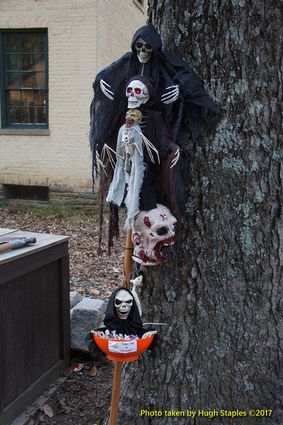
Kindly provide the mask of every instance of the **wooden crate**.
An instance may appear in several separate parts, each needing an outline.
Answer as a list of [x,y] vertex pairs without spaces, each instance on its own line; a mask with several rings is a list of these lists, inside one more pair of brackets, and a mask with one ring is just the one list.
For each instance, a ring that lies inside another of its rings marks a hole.
[[68,366],[70,347],[70,326],[69,281],[68,237],[15,231],[0,228],[0,240],[9,237],[35,236],[38,242],[34,245],[0,254],[0,405],[0,425],[8,425],[57,378]]

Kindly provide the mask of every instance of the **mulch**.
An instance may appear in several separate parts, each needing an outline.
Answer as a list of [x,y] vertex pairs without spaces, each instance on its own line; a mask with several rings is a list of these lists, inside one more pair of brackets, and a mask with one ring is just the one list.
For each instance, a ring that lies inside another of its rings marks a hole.
[[[100,255],[98,257],[98,237],[99,229],[98,218],[95,213],[76,211],[63,207],[56,210],[52,209],[35,207],[20,207],[16,205],[14,206],[0,208],[0,222],[1,227],[20,230],[24,231],[65,235],[69,236],[70,272],[70,291],[76,291],[85,296],[107,300],[114,289],[122,284],[123,274],[123,264],[125,240],[125,232],[121,231],[121,238],[115,242],[110,256],[108,255],[107,238],[107,222],[104,228]],[[32,415],[27,423],[29,425],[49,424],[82,425],[102,425],[107,416],[110,403],[112,382],[113,364],[106,360],[102,362],[94,362],[88,354],[76,352],[72,354],[71,365],[64,382],[52,396]]]

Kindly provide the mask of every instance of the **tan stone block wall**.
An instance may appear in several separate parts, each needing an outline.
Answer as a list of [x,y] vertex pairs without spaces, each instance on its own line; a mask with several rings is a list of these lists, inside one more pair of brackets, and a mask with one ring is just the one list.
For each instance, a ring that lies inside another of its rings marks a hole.
[[49,72],[49,135],[6,135],[0,128],[0,184],[46,185],[55,188],[63,187],[86,191],[91,190],[91,158],[88,141],[89,123],[89,108],[92,97],[92,83],[98,71],[118,58],[124,53],[130,50],[130,42],[134,31],[146,22],[146,14],[142,13],[132,0],[0,0],[0,29],[48,28]]

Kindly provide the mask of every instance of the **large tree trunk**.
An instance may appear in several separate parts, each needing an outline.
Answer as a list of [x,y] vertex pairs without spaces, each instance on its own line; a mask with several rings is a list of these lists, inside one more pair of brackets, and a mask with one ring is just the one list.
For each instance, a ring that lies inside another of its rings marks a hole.
[[[176,263],[146,270],[142,292],[143,316],[145,321],[165,322],[170,325],[160,331],[162,341],[154,356],[143,355],[143,360],[124,366],[122,393],[120,408],[120,424],[212,424],[209,416],[198,417],[196,421],[189,418],[165,416],[165,410],[184,411],[194,409],[219,410],[216,425],[230,423],[229,417],[220,415],[220,409],[246,411],[247,417],[237,419],[246,424],[283,424],[283,413],[280,395],[283,386],[282,365],[283,332],[282,319],[282,241],[283,237],[282,216],[282,116],[279,108],[282,97],[282,0],[177,0],[151,0],[149,19],[158,28],[166,49],[181,53],[203,79],[209,93],[220,105],[222,117],[215,134],[203,135],[194,146],[190,146],[190,162],[191,178]],[[273,409],[272,416],[250,418],[249,409]],[[162,417],[140,416],[140,409],[162,411]]]

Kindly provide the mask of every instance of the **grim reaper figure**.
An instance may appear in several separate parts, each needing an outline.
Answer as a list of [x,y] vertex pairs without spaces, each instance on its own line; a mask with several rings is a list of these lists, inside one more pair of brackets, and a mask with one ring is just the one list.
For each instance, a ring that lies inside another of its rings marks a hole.
[[[120,128],[124,123],[124,119],[127,109],[127,99],[124,94],[128,82],[135,76],[139,75],[146,78],[152,84],[155,100],[153,110],[158,111],[162,116],[162,120],[166,126],[169,137],[179,149],[179,163],[176,187],[185,188],[188,150],[189,143],[194,143],[203,128],[209,126],[216,121],[217,113],[217,107],[205,90],[202,80],[180,56],[163,50],[160,36],[152,25],[145,25],[134,33],[131,45],[131,52],[126,53],[118,60],[100,72],[93,83],[94,95],[90,110],[90,141],[93,157],[93,181],[98,170],[102,151],[105,143],[116,152],[117,142],[117,136]],[[103,203],[114,172],[110,170],[110,164],[106,164],[104,169],[105,173],[100,173],[101,217],[102,221]],[[116,207],[110,206],[110,223],[117,223],[118,213]],[[183,189],[179,193],[178,205],[180,211],[185,198]],[[110,226],[110,245],[113,237],[117,232],[117,226]],[[153,140],[148,137],[153,144],[162,142],[162,140]],[[160,152],[168,147],[160,146]],[[153,208],[157,205],[152,205],[143,209]]]
[[141,309],[139,300],[136,292],[130,290],[125,287],[119,287],[110,296],[107,306],[104,319],[104,326],[89,333],[86,338],[90,353],[95,359],[99,359],[101,356],[101,352],[93,340],[92,333],[102,337],[113,338],[124,338],[128,336],[139,338],[146,338],[157,333],[155,329],[152,326],[144,325],[141,318]]
[[96,153],[101,153],[104,143],[108,143],[114,149],[118,132],[123,122],[127,107],[127,103],[124,95],[126,84],[134,75],[143,75],[150,81],[153,86],[156,97],[160,100],[158,107],[162,112],[170,130],[172,139],[186,152],[186,147],[190,140],[195,141],[204,126],[208,126],[217,114],[217,108],[215,104],[206,92],[202,81],[186,62],[178,55],[162,50],[162,44],[160,36],[152,25],[145,25],[134,33],[131,45],[132,51],[125,54],[118,60],[100,72],[93,83],[94,95],[90,110],[91,125],[90,134],[90,141],[93,152],[93,161],[96,165]]

